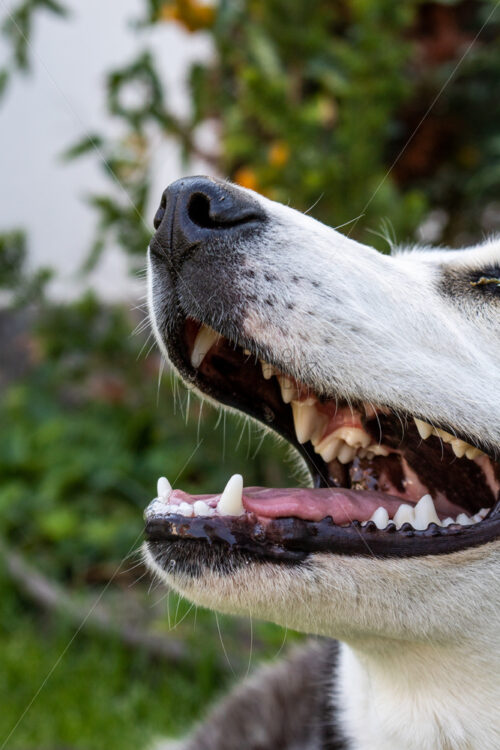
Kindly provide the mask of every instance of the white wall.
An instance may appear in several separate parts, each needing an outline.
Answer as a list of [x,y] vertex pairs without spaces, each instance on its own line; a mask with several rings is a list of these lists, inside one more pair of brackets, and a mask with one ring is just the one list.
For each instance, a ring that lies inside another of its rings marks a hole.
[[[58,156],[69,146],[89,132],[103,131],[116,136],[120,126],[107,117],[105,108],[104,73],[129,61],[148,44],[155,49],[172,106],[181,114],[189,108],[184,82],[188,65],[193,59],[209,57],[211,51],[208,38],[201,34],[187,35],[174,23],[139,32],[131,28],[131,21],[140,17],[144,4],[141,0],[63,0],[71,9],[71,18],[65,20],[46,14],[38,17],[31,50],[32,74],[28,77],[16,77],[0,107],[0,230],[25,226],[29,236],[31,267],[46,265],[56,267],[59,277],[51,289],[56,296],[72,296],[82,285],[75,275],[91,244],[96,216],[83,200],[85,195],[100,189],[109,190],[109,185],[100,168],[98,153],[70,163],[62,163]],[[113,249],[92,277],[92,284],[107,299],[137,296],[139,286],[127,276],[125,259],[118,249]],[[162,189],[182,173],[175,144],[163,142],[159,144],[155,164],[155,203],[159,201]],[[15,0],[0,3],[0,18],[15,4]],[[151,225],[155,205],[145,220]],[[0,45],[0,56],[5,58],[6,48]],[[191,171],[198,171],[201,165],[193,165]]]

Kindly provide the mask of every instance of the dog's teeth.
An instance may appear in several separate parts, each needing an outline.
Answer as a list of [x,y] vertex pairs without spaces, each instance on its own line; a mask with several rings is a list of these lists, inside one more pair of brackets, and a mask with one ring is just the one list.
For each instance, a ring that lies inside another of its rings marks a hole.
[[415,517],[414,507],[408,504],[401,504],[395,514],[393,520],[395,524],[398,529],[405,523],[409,523],[413,526],[414,525]]
[[367,452],[372,455],[367,456],[371,459],[376,455],[389,456],[389,450],[383,446],[378,444],[370,444],[367,448]]
[[451,445],[454,453],[458,458],[462,458],[466,453],[467,449],[472,446],[463,441],[459,439],[456,439],[452,441]]
[[199,368],[206,355],[215,343],[219,337],[219,334],[207,326],[202,325],[197,334],[191,354],[191,359],[190,359],[192,367],[196,369]]
[[299,394],[292,380],[286,376],[280,375],[278,378],[280,385],[282,398],[285,403],[289,403],[293,400],[297,399]]
[[425,440],[433,434],[433,427],[429,424],[419,419],[415,418],[414,417],[414,421],[418,431],[421,438]]
[[354,427],[348,427],[344,426],[339,428],[332,433],[333,437],[339,438],[352,447],[358,448],[359,447],[366,448],[370,443],[370,436],[362,429]]
[[381,506],[375,510],[370,519],[370,520],[374,522],[378,529],[385,529],[389,522],[389,518],[387,510]]
[[444,527],[446,527],[450,525],[455,523],[455,521],[453,518],[449,517],[448,517],[442,521],[441,524]]
[[316,418],[317,412],[315,406],[307,403],[306,402],[292,401],[292,409],[296,435],[298,442],[302,444],[309,440],[316,428]]
[[264,379],[268,380],[272,378],[275,373],[275,371],[274,367],[270,364],[262,360],[261,359],[261,364],[262,372]]
[[418,502],[415,507],[415,520],[413,524],[415,529],[424,530],[428,527],[430,523],[434,523],[440,525],[440,521],[437,515],[431,495],[425,494]]
[[193,506],[194,516],[209,516],[214,514],[214,509],[209,506],[208,504],[203,501],[199,500],[194,502]]
[[433,434],[439,437],[443,442],[448,443],[452,443],[456,438],[455,436],[439,428],[433,428]]
[[242,514],[244,511],[242,500],[243,482],[243,476],[236,474],[229,479],[217,505],[218,512],[223,515],[237,516]]
[[175,512],[179,514],[184,516],[191,517],[193,514],[193,507],[194,506],[189,503],[184,502],[180,503],[180,505],[175,508]]
[[165,477],[159,477],[157,484],[157,491],[158,497],[164,499],[168,499],[169,496],[172,490],[172,488],[167,478]]
[[466,457],[471,460],[476,458],[484,454],[481,450],[472,446],[471,446],[469,447],[468,447],[465,453]]
[[337,456],[338,461],[344,465],[349,463],[353,460],[356,453],[356,448],[351,446],[344,442],[340,447]]
[[472,517],[475,523],[478,523],[482,521],[483,519],[483,518],[479,512]]
[[490,508],[483,508],[478,512],[477,516],[478,515],[483,519],[487,516],[490,510]]
[[316,446],[315,451],[317,453],[322,457],[325,462],[329,462],[336,458],[341,447],[345,443],[341,440],[330,435],[325,438]]
[[463,526],[468,525],[474,524],[474,520],[464,513],[462,513],[458,515],[455,522]]

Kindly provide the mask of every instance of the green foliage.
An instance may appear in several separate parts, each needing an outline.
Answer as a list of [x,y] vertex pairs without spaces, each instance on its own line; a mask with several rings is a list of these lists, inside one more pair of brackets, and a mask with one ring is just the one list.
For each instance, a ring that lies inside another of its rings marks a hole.
[[54,0],[24,0],[9,11],[7,11],[5,17],[0,25],[0,31],[10,50],[10,57],[5,68],[0,69],[0,100],[5,90],[13,71],[28,72],[30,65],[30,45],[36,16],[41,10],[60,17],[66,17],[69,13],[64,5]]
[[46,286],[52,275],[48,268],[43,268],[31,273],[27,273],[25,267],[27,255],[27,245],[24,231],[18,229],[0,233],[0,291],[6,291],[10,293],[10,304],[17,307],[22,307],[34,302],[43,299]]

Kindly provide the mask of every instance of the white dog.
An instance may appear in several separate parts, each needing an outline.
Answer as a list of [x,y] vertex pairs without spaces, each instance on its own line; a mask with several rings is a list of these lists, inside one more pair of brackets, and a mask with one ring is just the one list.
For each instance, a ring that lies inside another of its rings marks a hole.
[[225,182],[198,177],[177,181],[166,190],[154,223],[157,229],[149,249],[149,303],[153,327],[161,349],[188,384],[210,399],[245,413],[285,437],[299,451],[310,470],[314,488],[275,489],[244,487],[240,475],[232,476],[221,495],[190,496],[160,478],[157,498],[147,508],[145,555],[149,565],[171,586],[196,603],[224,612],[249,614],[329,639],[292,654],[287,662],[261,671],[226,700],[182,747],[194,750],[293,750],[498,750],[500,746],[500,432],[500,241],[461,251],[408,249],[384,256],[295,211]]

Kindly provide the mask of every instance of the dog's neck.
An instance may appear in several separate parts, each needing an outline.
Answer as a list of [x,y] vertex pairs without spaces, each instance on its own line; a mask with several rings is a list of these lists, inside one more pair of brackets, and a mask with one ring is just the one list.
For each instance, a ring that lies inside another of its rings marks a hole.
[[343,644],[341,648],[338,682],[341,713],[339,717],[347,734],[353,741],[352,750],[477,750],[497,750],[500,746],[500,654],[493,637],[479,641],[473,638],[460,644],[387,642],[349,645]]

